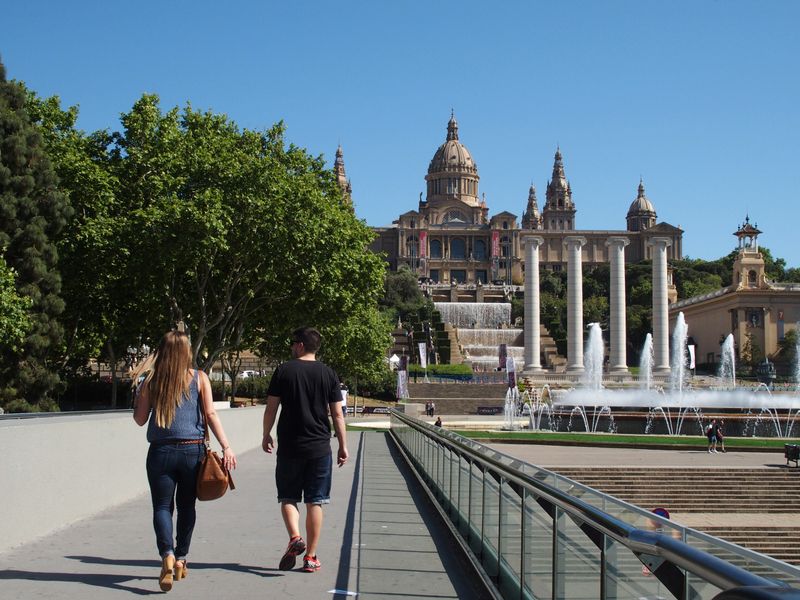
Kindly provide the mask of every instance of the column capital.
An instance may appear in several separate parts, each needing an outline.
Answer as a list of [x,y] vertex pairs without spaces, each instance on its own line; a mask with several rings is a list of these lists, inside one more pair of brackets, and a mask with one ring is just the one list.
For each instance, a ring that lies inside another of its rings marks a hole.
[[538,235],[534,235],[523,233],[520,236],[520,241],[524,246],[531,245],[535,248],[540,246],[544,244],[544,238]]
[[611,236],[606,240],[605,245],[608,246],[616,246],[620,245],[624,248],[630,244],[630,239],[626,237],[616,236]]
[[656,246],[666,248],[671,246],[673,242],[672,238],[666,237],[654,237],[647,240],[646,243],[649,246]]
[[587,238],[580,236],[566,236],[563,241],[563,244],[568,247],[572,247],[576,246],[581,247],[587,244]]

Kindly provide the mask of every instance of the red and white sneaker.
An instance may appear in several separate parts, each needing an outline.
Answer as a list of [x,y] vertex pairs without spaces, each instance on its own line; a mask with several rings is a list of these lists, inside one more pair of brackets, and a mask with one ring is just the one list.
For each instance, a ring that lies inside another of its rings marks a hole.
[[306,572],[312,573],[317,571],[321,568],[321,564],[316,556],[305,555],[302,570]]
[[291,539],[286,550],[281,559],[279,565],[279,570],[290,570],[294,568],[296,563],[296,557],[306,550],[306,544],[302,537],[296,536]]

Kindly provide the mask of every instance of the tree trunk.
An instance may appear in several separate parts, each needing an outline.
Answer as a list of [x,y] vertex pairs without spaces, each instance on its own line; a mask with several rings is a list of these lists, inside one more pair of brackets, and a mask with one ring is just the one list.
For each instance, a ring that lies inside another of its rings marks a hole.
[[116,409],[117,405],[117,362],[113,346],[109,340],[107,346],[109,363],[111,367],[112,390],[111,395],[111,409]]

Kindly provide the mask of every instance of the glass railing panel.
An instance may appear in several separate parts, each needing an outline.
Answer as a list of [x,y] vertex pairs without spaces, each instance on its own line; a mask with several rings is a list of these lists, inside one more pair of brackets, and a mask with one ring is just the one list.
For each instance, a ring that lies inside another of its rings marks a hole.
[[587,600],[601,598],[601,555],[600,550],[587,536],[573,520],[567,516],[558,518],[558,533],[556,546],[557,558],[557,584],[561,586],[562,593],[557,590],[557,597],[562,598],[569,598],[573,600]]
[[484,475],[482,516],[483,520],[482,535],[482,550],[481,559],[487,574],[491,577],[498,577],[498,563],[497,548],[500,530],[499,513],[500,506],[499,495],[500,489],[499,482],[489,470]]
[[498,586],[504,597],[518,597],[520,576],[522,571],[522,520],[521,497],[507,480],[502,480],[501,488],[499,541],[500,557],[500,565],[498,581]]
[[484,486],[483,481],[484,476],[483,472],[476,464],[472,464],[469,468],[470,485],[468,485],[469,503],[469,532],[467,540],[470,547],[476,556],[481,556],[483,545],[482,539],[484,506],[483,501]]
[[526,590],[530,596],[536,598],[549,599],[553,597],[552,579],[553,561],[553,532],[552,519],[545,509],[541,506],[534,496],[527,495],[525,499],[524,512],[525,535],[524,570],[524,580]]
[[626,546],[607,537],[605,541],[606,549],[605,556],[606,570],[605,574],[606,596],[607,600],[672,599],[675,597]]
[[701,578],[693,575],[690,573],[686,575],[689,589],[688,596],[691,600],[711,600],[723,590],[715,586]]
[[686,542],[692,546],[729,562],[743,569],[772,581],[778,582],[800,589],[800,569],[773,558],[749,550],[717,538],[712,537],[693,530],[686,530]]

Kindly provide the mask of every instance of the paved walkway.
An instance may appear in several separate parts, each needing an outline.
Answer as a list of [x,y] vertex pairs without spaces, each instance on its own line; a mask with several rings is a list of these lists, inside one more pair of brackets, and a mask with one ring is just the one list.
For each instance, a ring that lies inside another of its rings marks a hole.
[[[189,577],[174,586],[169,596],[201,599],[298,598],[304,599],[357,597],[370,599],[423,598],[482,598],[481,586],[451,547],[448,533],[384,432],[349,433],[350,463],[333,474],[332,504],[325,509],[326,520],[318,554],[323,565],[319,573],[281,572],[276,567],[288,539],[279,515],[273,476],[275,458],[258,450],[242,454],[235,478],[237,489],[218,501],[198,504],[198,518],[189,559]],[[0,588],[3,598],[102,599],[159,593],[157,579],[160,565],[155,548],[148,494],[0,556]],[[13,518],[13,511],[7,511],[6,518]]]

